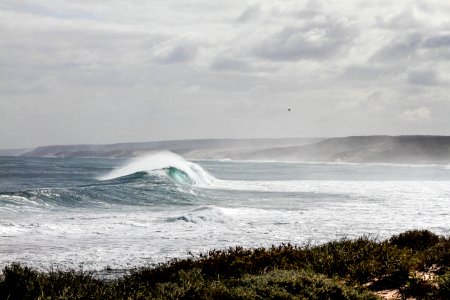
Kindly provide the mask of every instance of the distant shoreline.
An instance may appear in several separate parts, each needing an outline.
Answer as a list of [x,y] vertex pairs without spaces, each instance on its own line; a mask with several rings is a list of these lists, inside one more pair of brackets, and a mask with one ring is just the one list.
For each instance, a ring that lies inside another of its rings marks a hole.
[[389,136],[376,135],[372,136],[355,136],[335,138],[296,138],[274,139],[212,139],[163,141],[140,143],[127,143],[104,145],[66,145],[46,146],[30,149],[0,150],[0,156],[48,157],[113,158],[130,158],[143,156],[151,152],[160,151],[170,151],[180,155],[190,160],[200,160],[204,159],[225,160],[296,162],[343,163],[380,163],[403,164],[450,164],[450,136],[411,135],[405,136]]

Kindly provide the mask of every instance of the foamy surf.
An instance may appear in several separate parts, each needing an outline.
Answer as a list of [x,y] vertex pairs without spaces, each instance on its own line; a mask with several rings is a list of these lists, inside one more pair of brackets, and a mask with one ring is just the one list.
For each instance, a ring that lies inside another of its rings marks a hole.
[[217,206],[209,205],[205,205],[191,210],[185,214],[175,217],[171,217],[166,220],[169,222],[185,222],[198,224],[217,223],[229,223],[233,221],[231,217],[225,213],[225,209]]

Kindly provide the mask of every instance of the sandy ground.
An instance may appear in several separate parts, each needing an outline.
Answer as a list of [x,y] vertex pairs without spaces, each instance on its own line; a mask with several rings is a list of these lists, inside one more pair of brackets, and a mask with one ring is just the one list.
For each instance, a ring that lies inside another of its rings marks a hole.
[[376,294],[380,296],[382,299],[391,300],[397,299],[401,299],[401,298],[400,294],[398,290],[394,289],[395,290],[384,290],[376,292]]

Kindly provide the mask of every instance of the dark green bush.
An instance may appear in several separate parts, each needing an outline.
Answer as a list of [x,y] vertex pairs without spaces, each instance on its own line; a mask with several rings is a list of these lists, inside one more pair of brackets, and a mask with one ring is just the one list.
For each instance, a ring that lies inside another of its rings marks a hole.
[[334,279],[329,278],[325,276],[305,271],[283,270],[274,270],[270,272],[262,275],[246,275],[239,279],[233,281],[231,292],[235,299],[378,299],[373,293],[348,286]]
[[7,266],[2,270],[3,275],[3,279],[0,283],[0,296],[4,299],[33,299],[37,298],[40,294],[41,288],[38,279],[39,275],[37,271],[31,269],[31,268],[22,266],[14,262],[11,266]]
[[421,260],[421,269],[427,270],[433,268],[440,273],[444,273],[450,270],[450,238],[442,239],[436,244],[423,252],[422,256],[420,256]]
[[109,288],[107,283],[101,280],[94,278],[91,273],[82,271],[75,271],[52,271],[41,275],[39,279],[43,295],[58,295],[64,299],[103,299],[108,293]]
[[439,236],[438,236],[431,232],[427,230],[411,230],[392,237],[389,240],[390,243],[400,248],[409,248],[415,250],[425,250],[437,244],[440,240]]
[[420,278],[412,278],[407,281],[405,285],[400,288],[401,295],[405,298],[410,298],[414,297],[416,299],[435,299],[436,292],[437,288],[433,284],[433,283]]
[[449,299],[450,291],[450,272],[448,272],[442,276],[438,281],[438,287],[437,291],[434,296],[435,298],[433,299],[442,299],[442,300],[446,299],[448,300]]
[[388,243],[380,243],[365,237],[354,241],[344,240],[328,243],[316,248],[309,249],[309,253],[308,261],[314,271],[331,276],[340,276],[359,283],[363,283],[377,279],[384,278],[386,282],[391,282],[397,284],[405,280],[408,276],[409,270],[411,266],[411,261],[408,257],[409,252],[389,245]]

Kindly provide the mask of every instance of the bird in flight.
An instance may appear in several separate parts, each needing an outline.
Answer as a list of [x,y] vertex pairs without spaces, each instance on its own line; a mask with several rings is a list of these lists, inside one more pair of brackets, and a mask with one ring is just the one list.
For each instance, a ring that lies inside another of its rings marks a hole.
[[290,110],[292,109],[288,108],[288,112],[292,111]]

